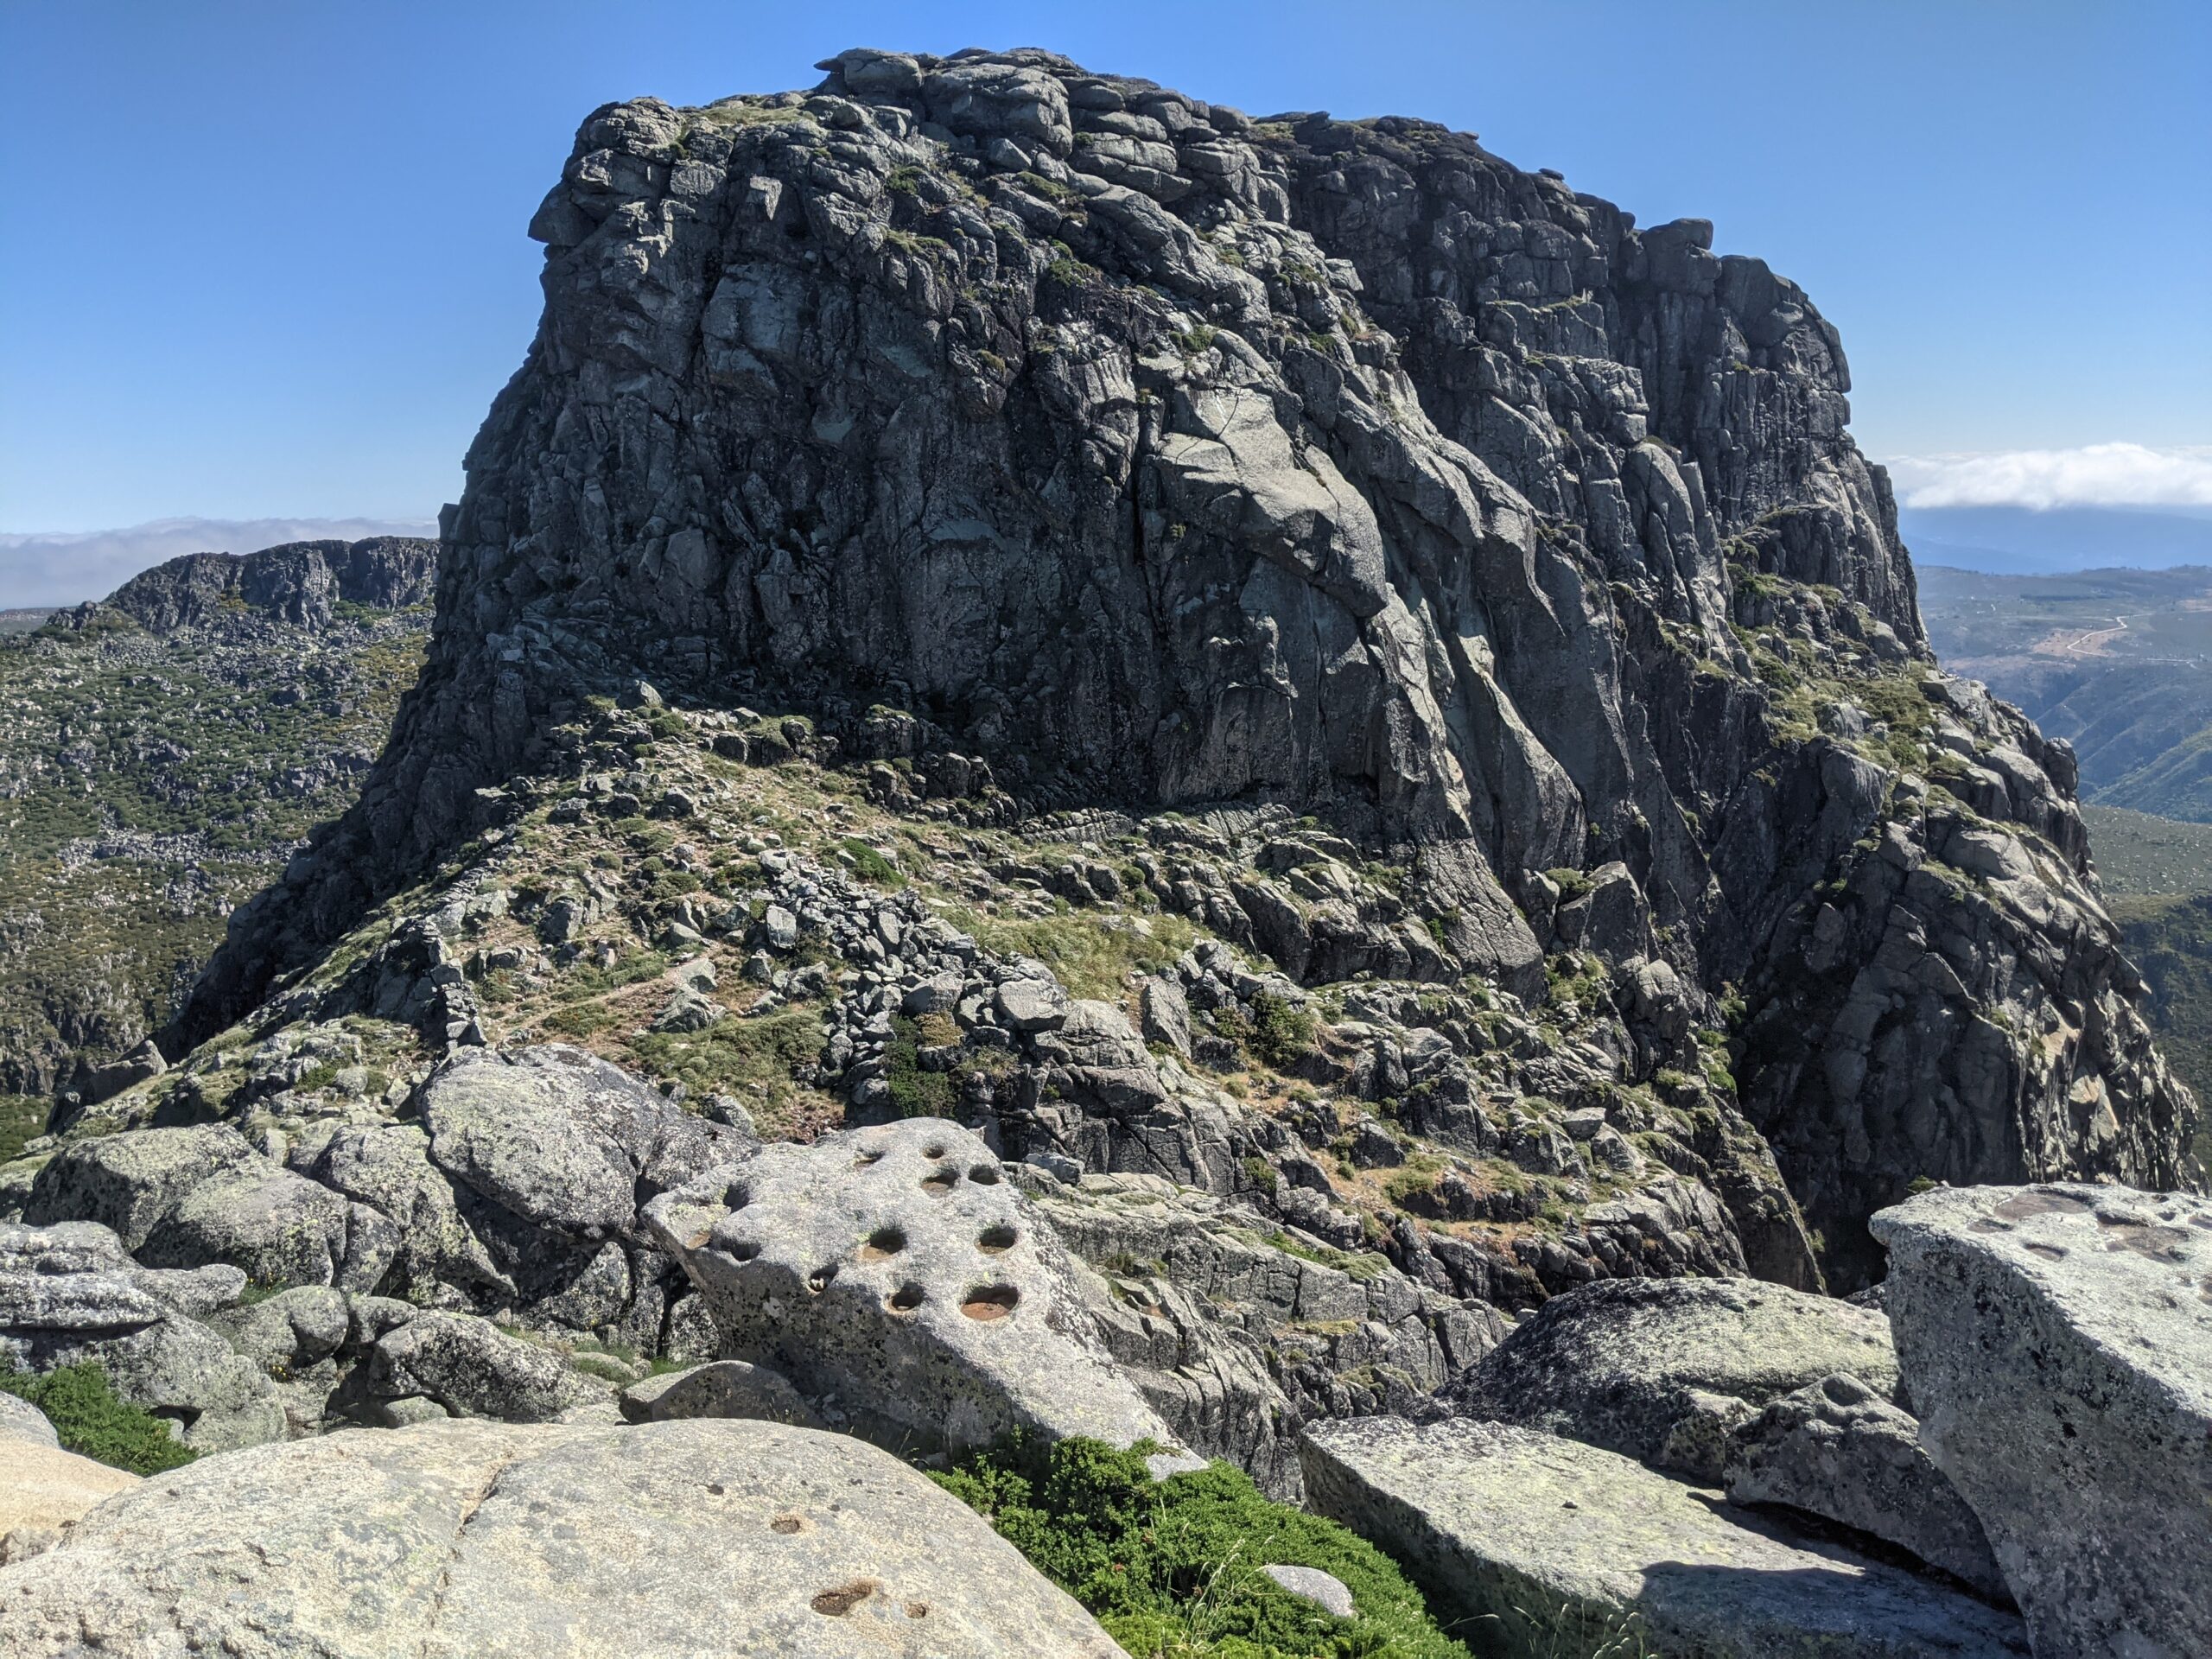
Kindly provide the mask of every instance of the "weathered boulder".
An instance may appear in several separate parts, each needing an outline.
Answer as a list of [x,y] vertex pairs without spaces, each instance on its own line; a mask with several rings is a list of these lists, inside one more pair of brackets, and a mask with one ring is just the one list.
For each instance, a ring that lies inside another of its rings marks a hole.
[[1039,1574],[976,1513],[889,1455],[856,1440],[774,1424],[722,1420],[610,1428],[454,1423],[323,1437],[201,1462],[101,1505],[43,1556],[0,1570],[0,1657],[48,1659],[86,1649],[318,1654],[330,1659],[626,1658],[673,1654],[837,1659],[874,1650],[928,1659],[1115,1659],[1119,1651],[1086,1613]]
[[1916,1420],[1852,1376],[1836,1375],[1776,1400],[1730,1436],[1725,1475],[1731,1499],[1741,1503],[1780,1504],[1848,1526],[1904,1549],[1995,1599],[2010,1597],[1979,1520],[1920,1444]]
[[17,1395],[0,1391],[0,1440],[16,1440],[53,1447],[60,1446],[58,1437],[51,1422],[39,1408]]
[[217,1264],[192,1272],[143,1268],[130,1260],[113,1230],[95,1223],[62,1223],[48,1228],[0,1224],[0,1357],[39,1372],[75,1363],[97,1363],[107,1375],[120,1398],[179,1422],[186,1443],[200,1451],[222,1450],[276,1439],[284,1432],[285,1418],[263,1373],[197,1318],[238,1300],[245,1277],[237,1268]]
[[1875,1217],[1873,1229],[1891,1253],[1886,1300],[1925,1446],[1981,1520],[2005,1580],[2022,1607],[2039,1655],[2145,1659],[2212,1652],[2212,1201],[2076,1184],[2014,1188],[1934,1189]]
[[957,1446],[979,1445],[1024,1427],[1055,1438],[1084,1433],[1122,1445],[1175,1438],[1104,1351],[1052,1228],[1006,1179],[999,1160],[975,1135],[944,1120],[921,1118],[827,1136],[810,1146],[769,1144],[746,1162],[722,1166],[646,1205],[647,1222],[696,1284],[721,1335],[722,1353],[774,1367],[812,1400],[835,1395],[838,1408],[867,1430]]
[[486,1417],[513,1423],[548,1422],[593,1396],[593,1389],[553,1351],[506,1332],[485,1319],[448,1313],[421,1311],[378,1337],[358,1379],[347,1379],[354,1393],[383,1402],[419,1398],[432,1401],[451,1415]]
[[711,1165],[749,1150],[753,1140],[741,1131],[685,1112],[623,1071],[568,1045],[543,1045],[511,1054],[465,1049],[424,1083],[419,1102],[432,1160],[458,1182],[529,1222],[579,1238],[594,1239],[633,1230],[641,1198],[684,1182]]
[[1771,1400],[1841,1370],[1888,1398],[1898,1389],[1897,1370],[1886,1323],[1879,1313],[1750,1279],[1603,1281],[1557,1297],[1510,1333],[1442,1398],[1459,1414],[1539,1427],[1708,1480],[1720,1478],[1728,1433]]
[[751,1418],[811,1427],[822,1427],[812,1409],[785,1377],[766,1367],[736,1360],[722,1360],[644,1379],[622,1391],[620,1412],[627,1421],[642,1422],[708,1417]]
[[1723,1659],[1929,1659],[1930,1656],[2024,1656],[2029,1651],[2019,1621],[1956,1591],[1830,1545],[1794,1541],[1755,1519],[1725,1515],[1707,1495],[1610,1452],[1526,1428],[1453,1420],[1421,1427],[1394,1418],[1312,1424],[1300,1442],[1310,1504],[1394,1554],[1419,1581],[1506,1644],[1502,1650],[1584,1659],[1638,1650]]

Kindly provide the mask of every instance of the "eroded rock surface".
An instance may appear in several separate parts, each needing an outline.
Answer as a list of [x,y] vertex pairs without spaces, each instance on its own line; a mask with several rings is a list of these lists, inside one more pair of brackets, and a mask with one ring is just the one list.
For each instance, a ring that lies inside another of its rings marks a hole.
[[1730,1433],[1772,1400],[1838,1371],[1848,1371],[1885,1398],[1896,1395],[1899,1376],[1887,1323],[1878,1312],[1746,1279],[1713,1281],[1623,1281],[1593,1285],[1553,1301],[1517,1327],[1444,1398],[1460,1414],[1540,1427],[1711,1482],[1720,1478]]
[[191,1465],[99,1508],[48,1553],[0,1571],[0,1656],[50,1659],[87,1647],[149,1652],[167,1644],[351,1659],[476,1659],[493,1655],[610,1659],[669,1654],[842,1658],[874,1649],[934,1659],[1112,1659],[1119,1651],[1094,1622],[963,1505],[888,1454],[855,1440],[773,1424],[721,1421],[607,1428],[445,1424],[265,1447]]
[[1300,1442],[1312,1503],[1389,1550],[1433,1592],[1529,1651],[1590,1659],[1620,1652],[1694,1653],[1710,1659],[1926,1659],[1932,1654],[1989,1659],[2029,1653],[2020,1622],[1965,1595],[1833,1547],[1787,1539],[1753,1520],[1725,1515],[1707,1495],[1606,1451],[1527,1428],[1452,1421],[1421,1427],[1392,1418],[1315,1424]]
[[1106,1353],[1052,1226],[1009,1181],[991,1150],[973,1134],[944,1120],[916,1119],[825,1137],[811,1146],[766,1145],[744,1163],[721,1166],[647,1205],[647,1221],[705,1296],[726,1356],[768,1363],[811,1399],[829,1401],[866,1429],[954,1447],[982,1446],[1019,1428],[1056,1439],[1080,1433],[1122,1446],[1176,1438]]
[[1927,1450],[1978,1515],[2042,1655],[2158,1656],[2212,1651],[2212,1205],[2202,1198],[2082,1185],[1930,1191],[1875,1217],[1875,1230],[1891,1253],[1888,1306]]
[[2011,1597],[1978,1518],[1919,1443],[1919,1425],[1910,1414],[1851,1376],[1836,1375],[1777,1399],[1731,1434],[1726,1453],[1726,1478],[1730,1497],[1737,1503],[1783,1505],[1844,1524],[1905,1550],[1995,1599]]

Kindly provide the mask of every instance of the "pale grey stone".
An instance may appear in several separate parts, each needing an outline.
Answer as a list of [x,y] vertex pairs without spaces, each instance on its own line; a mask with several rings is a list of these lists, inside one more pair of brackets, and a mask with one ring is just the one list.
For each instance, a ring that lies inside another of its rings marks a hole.
[[739,1360],[722,1360],[644,1379],[625,1389],[619,1402],[622,1418],[633,1423],[701,1417],[741,1417],[816,1427],[823,1426],[813,1409],[784,1376],[766,1366]]
[[869,1431],[958,1447],[984,1444],[1020,1427],[1057,1438],[1082,1433],[1123,1446],[1150,1438],[1172,1446],[1176,1439],[1106,1354],[1052,1226],[1007,1179],[998,1160],[976,1135],[943,1120],[916,1119],[826,1136],[811,1146],[775,1144],[651,1202],[645,1211],[656,1236],[693,1279],[721,1332],[722,1354],[772,1366],[813,1401],[834,1395],[841,1409]]
[[1260,1570],[1284,1590],[1316,1604],[1338,1618],[1351,1618],[1357,1611],[1351,1592],[1340,1580],[1320,1569],[1294,1565],[1267,1564]]
[[15,1440],[50,1446],[59,1446],[58,1437],[52,1424],[37,1407],[13,1394],[0,1391],[0,1440]]
[[1879,1313],[1750,1279],[1601,1281],[1554,1299],[1504,1338],[1470,1375],[1447,1390],[1452,1408],[1463,1414],[1540,1427],[1715,1482],[1720,1478],[1728,1433],[1770,1401],[1840,1370],[1855,1376],[1886,1398],[1897,1394],[1899,1375],[1887,1323]]
[[1931,1190],[1877,1215],[1872,1226],[1891,1255],[1887,1300],[1923,1445],[1980,1519],[2005,1579],[2024,1611],[2039,1655],[2153,1659],[2212,1652],[2212,1204],[2202,1198],[2083,1185]]
[[1382,1418],[1310,1424],[1300,1442],[1310,1505],[1386,1549],[1424,1586],[1509,1649],[1583,1659],[1637,1650],[1719,1659],[1926,1659],[1932,1655],[2023,1659],[2029,1650],[2019,1621],[1965,1594],[1833,1546],[1795,1541],[1751,1518],[1732,1519],[1708,1495],[1607,1451],[1523,1427],[1452,1420],[1424,1427]]
[[935,1659],[1119,1659],[1119,1650],[1075,1602],[1038,1574],[982,1517],[895,1458],[859,1441],[775,1424],[725,1419],[615,1427],[435,1423],[393,1431],[356,1431],[203,1461],[102,1503],[47,1554],[0,1570],[0,1656],[43,1659],[92,1647],[119,1653],[222,1651],[341,1659],[653,1659],[676,1652],[704,1659],[843,1659],[877,1651]]
[[1738,1503],[1782,1504],[1844,1524],[1897,1546],[1993,1598],[2010,1599],[1979,1520],[1918,1441],[1918,1425],[1911,1416],[1851,1376],[1838,1374],[1777,1400],[1732,1433],[1726,1452],[1726,1479],[1731,1498]]

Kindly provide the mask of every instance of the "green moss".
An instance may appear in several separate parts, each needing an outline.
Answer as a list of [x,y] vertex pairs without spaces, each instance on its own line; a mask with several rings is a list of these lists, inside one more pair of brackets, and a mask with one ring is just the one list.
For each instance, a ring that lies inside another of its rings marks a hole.
[[168,1423],[148,1411],[118,1398],[105,1373],[94,1363],[63,1367],[42,1375],[22,1370],[0,1359],[0,1389],[36,1405],[51,1420],[63,1449],[134,1473],[148,1476],[194,1462],[198,1453],[171,1437]]
[[974,913],[959,917],[956,923],[988,950],[1032,957],[1046,963],[1073,996],[1115,1001],[1125,994],[1131,973],[1163,974],[1199,938],[1195,928],[1179,918],[1163,914],[1147,918],[1148,932],[1104,914],[1087,912],[1011,923]]
[[[1221,1462],[1154,1484],[1138,1450],[1122,1451],[1079,1438],[1046,1447],[1026,1438],[969,1458],[935,1480],[979,1511],[1039,1569],[1088,1608],[1134,1659],[1468,1659],[1468,1649],[1448,1635],[1400,1569],[1381,1552],[1337,1523],[1264,1497],[1246,1476]],[[1259,1570],[1264,1564],[1304,1565],[1333,1574],[1352,1592],[1354,1618],[1340,1620],[1280,1587]]]
[[729,1093],[750,1103],[766,1103],[771,1118],[791,1103],[798,1092],[794,1072],[817,1060],[822,1046],[822,1029],[817,1014],[804,1009],[788,1009],[755,1020],[729,1016],[696,1033],[651,1033],[632,1039],[626,1045],[637,1064],[656,1077],[685,1084],[694,1094]]

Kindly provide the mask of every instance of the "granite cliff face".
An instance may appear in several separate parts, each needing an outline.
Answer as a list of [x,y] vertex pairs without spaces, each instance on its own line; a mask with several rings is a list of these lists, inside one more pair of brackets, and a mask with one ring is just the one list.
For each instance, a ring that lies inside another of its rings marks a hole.
[[[471,449],[465,499],[448,516],[431,658],[357,808],[239,918],[169,1046],[205,1039],[470,837],[589,767],[563,732],[642,677],[692,709],[803,708],[843,758],[898,763],[888,795],[983,814],[1107,806],[1139,815],[1266,803],[1318,819],[1347,855],[1389,868],[1411,933],[1329,895],[1237,897],[1247,938],[1309,986],[1367,974],[1496,985],[1533,1003],[1582,952],[1623,1019],[1628,1082],[1694,1063],[1695,1030],[1726,1029],[1741,1107],[1769,1140],[1840,1284],[1875,1271],[1863,1218],[1920,1177],[1961,1182],[2088,1176],[2175,1185],[2192,1103],[2154,1053],[2093,878],[2069,751],[1928,657],[1886,480],[1850,441],[1841,344],[1800,289],[1754,258],[1715,256],[1702,221],[1637,229],[1630,214],[1422,121],[1249,117],[1033,51],[931,59],[859,50],[830,60],[818,90],[677,110],[648,99],[594,111],[531,230],[547,247],[541,333]],[[1752,1268],[1802,1280],[1802,1251],[1746,1241]]]

